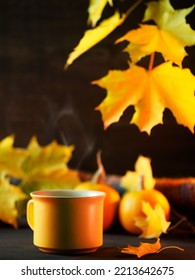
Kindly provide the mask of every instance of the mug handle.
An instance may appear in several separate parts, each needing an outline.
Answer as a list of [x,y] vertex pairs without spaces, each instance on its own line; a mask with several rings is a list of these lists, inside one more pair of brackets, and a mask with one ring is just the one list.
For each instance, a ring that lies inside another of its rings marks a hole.
[[34,203],[33,199],[32,199],[28,201],[27,206],[27,221],[31,229],[34,230]]

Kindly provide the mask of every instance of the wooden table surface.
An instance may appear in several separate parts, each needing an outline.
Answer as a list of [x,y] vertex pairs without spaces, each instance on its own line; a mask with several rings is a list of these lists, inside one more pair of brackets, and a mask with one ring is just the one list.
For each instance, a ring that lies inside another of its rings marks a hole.
[[[136,246],[138,246],[142,240],[136,236],[134,236],[120,230],[113,230],[104,234],[104,242],[103,246],[93,253],[83,254],[79,255],[51,254],[41,252],[38,248],[33,245],[33,233],[29,227],[24,226],[16,230],[8,226],[0,226],[0,260],[60,260],[64,259],[69,260],[87,260],[85,259],[94,260],[98,259],[101,260],[111,260],[115,259],[122,260],[128,259],[132,260],[137,259],[137,256],[121,254],[118,248],[125,247],[129,244]],[[184,231],[176,234],[169,234],[161,236],[161,243],[162,247],[172,245],[178,246],[184,249],[184,251],[180,251],[176,249],[172,249],[164,250],[157,254],[152,254],[142,257],[142,259],[151,260],[195,260],[195,235]]]

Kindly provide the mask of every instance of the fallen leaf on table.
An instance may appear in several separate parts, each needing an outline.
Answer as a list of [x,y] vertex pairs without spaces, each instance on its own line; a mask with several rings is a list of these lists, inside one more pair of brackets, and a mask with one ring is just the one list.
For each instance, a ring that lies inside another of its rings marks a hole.
[[27,201],[28,197],[26,194],[24,194],[20,188],[16,186],[11,185],[8,178],[5,178],[1,173],[0,184],[0,219],[4,222],[13,225],[16,229],[18,226],[17,218],[24,214],[25,210],[24,208],[22,212],[22,210],[17,208],[17,204],[24,200]]
[[183,251],[185,250],[181,248],[176,246],[168,246],[161,248],[161,245],[159,237],[155,243],[145,243],[141,242],[140,246],[134,246],[128,245],[128,247],[124,248],[121,249],[120,252],[126,254],[137,255],[138,258],[140,258],[145,255],[149,254],[158,253],[162,251],[162,250],[169,249],[177,249]]
[[152,244],[153,243],[143,243],[141,242],[140,246],[134,246],[128,245],[128,247],[124,248],[121,249],[121,253],[137,255],[138,259],[139,258],[147,254],[157,253],[160,249],[161,248],[160,239],[158,238],[156,242]]
[[163,209],[159,203],[156,204],[154,208],[147,202],[142,201],[142,210],[145,215],[145,217],[135,217],[135,225],[142,230],[142,234],[138,237],[149,238],[157,238],[163,233],[167,233],[167,230],[171,223],[166,220],[165,213]]
[[153,177],[151,164],[151,160],[147,157],[141,156],[139,156],[135,164],[135,171],[127,171],[125,175],[121,177],[121,183],[120,181],[121,186],[130,191],[134,191],[144,189],[153,189],[155,185],[156,181]]
[[135,106],[135,112],[130,122],[136,124],[141,131],[146,131],[149,135],[152,128],[156,125],[162,123],[163,113],[166,108],[170,108],[178,123],[188,127],[194,133],[195,117],[194,113],[195,103],[194,91],[195,89],[195,76],[193,76],[189,69],[183,69],[173,66],[171,62],[165,62],[156,67],[151,70],[146,70],[145,68],[135,65],[128,69],[123,71],[119,70],[112,70],[104,77],[92,83],[95,84],[107,90],[107,96],[96,109],[101,112],[105,129],[111,124],[118,121],[127,107],[131,105]]

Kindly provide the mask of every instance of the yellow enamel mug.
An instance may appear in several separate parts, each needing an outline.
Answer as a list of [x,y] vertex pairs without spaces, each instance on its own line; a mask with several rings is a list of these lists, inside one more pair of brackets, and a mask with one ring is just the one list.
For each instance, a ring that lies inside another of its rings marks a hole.
[[27,221],[33,232],[33,243],[42,251],[52,253],[59,253],[64,251],[72,253],[84,253],[96,251],[99,247],[103,245],[103,205],[105,194],[104,192],[83,190],[43,190],[30,193],[32,198],[27,205]]

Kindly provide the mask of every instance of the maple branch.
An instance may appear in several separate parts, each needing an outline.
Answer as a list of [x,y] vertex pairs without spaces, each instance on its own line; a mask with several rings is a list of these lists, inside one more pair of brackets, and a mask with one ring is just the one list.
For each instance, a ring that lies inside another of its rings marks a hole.
[[126,14],[126,18],[141,4],[142,1],[143,3],[143,0],[138,0],[127,10]]
[[171,210],[173,213],[174,214],[180,219],[177,223],[168,229],[168,231],[170,231],[174,229],[180,225],[181,223],[186,222],[187,226],[191,229],[194,234],[195,232],[195,226],[190,222],[186,216],[179,213],[174,209],[172,208]]
[[174,230],[176,228],[182,223],[185,221],[187,221],[187,218],[186,217],[182,217],[181,220],[180,220],[174,225],[169,228],[168,231]]
[[154,51],[150,56],[150,60],[148,69],[150,72],[153,68],[154,61],[155,53]]

